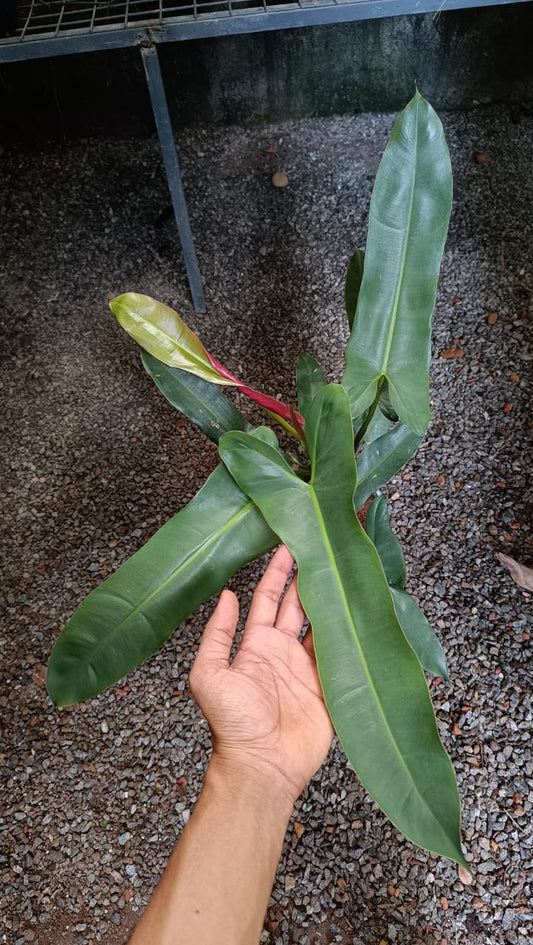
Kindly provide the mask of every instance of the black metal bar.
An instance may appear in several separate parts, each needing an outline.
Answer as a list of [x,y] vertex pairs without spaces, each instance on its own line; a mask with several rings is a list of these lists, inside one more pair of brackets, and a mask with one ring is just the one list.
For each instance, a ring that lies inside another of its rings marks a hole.
[[169,111],[156,46],[152,44],[141,46],[141,53],[155,120],[170,193],[195,311],[201,313],[206,312],[206,307],[199,268],[194,245],[183,188]]
[[109,24],[95,27],[90,33],[83,29],[62,32],[58,35],[44,33],[33,38],[12,36],[0,39],[0,63],[35,58],[49,57],[137,45],[145,36],[150,36],[154,43],[170,42],[298,27],[321,25],[391,16],[437,12],[501,5],[532,0],[341,0],[324,3],[310,1],[303,8],[295,1],[266,10],[261,6],[251,9],[233,10],[232,14],[200,13],[164,19],[161,27],[157,18],[127,28],[122,24]]

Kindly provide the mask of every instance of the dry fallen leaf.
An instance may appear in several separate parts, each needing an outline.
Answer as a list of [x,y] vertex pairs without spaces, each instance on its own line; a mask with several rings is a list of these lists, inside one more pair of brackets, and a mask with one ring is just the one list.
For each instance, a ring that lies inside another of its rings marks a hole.
[[494,325],[496,322],[498,317],[496,312],[490,312],[487,314],[487,318],[486,320],[488,325]]
[[464,352],[462,349],[453,347],[452,348],[445,349],[440,352],[440,357],[444,359],[459,359],[464,357]]
[[42,688],[44,688],[46,684],[46,665],[38,664],[35,668],[32,674],[32,682]]
[[474,880],[472,875],[466,868],[459,864],[458,869],[458,877],[460,881],[463,885],[471,885]]
[[519,563],[509,556],[498,552],[497,556],[500,563],[507,567],[514,582],[519,586],[529,591],[533,591],[533,569],[525,566]]

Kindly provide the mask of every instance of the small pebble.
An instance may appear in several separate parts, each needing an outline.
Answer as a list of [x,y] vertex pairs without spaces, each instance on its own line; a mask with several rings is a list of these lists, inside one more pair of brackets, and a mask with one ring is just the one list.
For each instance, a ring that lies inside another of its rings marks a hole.
[[272,185],[276,188],[284,188],[288,185],[289,181],[287,176],[284,172],[278,171],[273,174],[272,179]]

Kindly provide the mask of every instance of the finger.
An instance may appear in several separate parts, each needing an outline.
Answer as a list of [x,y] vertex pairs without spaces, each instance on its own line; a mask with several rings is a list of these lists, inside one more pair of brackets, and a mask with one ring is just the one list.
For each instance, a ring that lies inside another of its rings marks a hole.
[[239,613],[239,605],[236,595],[227,589],[222,592],[214,612],[205,626],[197,656],[191,674],[191,682],[193,686],[195,679],[200,674],[222,668],[227,668],[231,649],[236,630]]
[[288,588],[279,607],[275,623],[275,628],[293,637],[297,638],[301,632],[306,616],[301,604],[298,594],[296,575]]
[[261,624],[274,626],[278,611],[279,601],[294,563],[292,556],[286,547],[282,545],[273,556],[265,572],[254,593],[250,607],[247,625]]

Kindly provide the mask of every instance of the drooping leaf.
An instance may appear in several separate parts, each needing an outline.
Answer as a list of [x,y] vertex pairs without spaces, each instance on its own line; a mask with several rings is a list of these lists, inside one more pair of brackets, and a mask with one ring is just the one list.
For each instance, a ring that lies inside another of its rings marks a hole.
[[325,376],[322,368],[314,358],[306,354],[302,353],[298,355],[296,366],[296,377],[297,385],[299,410],[304,418],[315,396],[321,388],[326,382]]
[[360,509],[371,495],[379,490],[390,478],[396,474],[415,453],[421,443],[422,437],[414,433],[402,423],[395,427],[365,446],[357,458],[358,481],[354,499],[356,510]]
[[343,388],[329,384],[318,393],[307,418],[306,433],[312,461],[312,478],[308,484],[298,479],[277,451],[243,433],[227,433],[218,444],[221,456],[239,485],[252,497],[271,527],[287,545],[299,565],[298,587],[302,603],[313,627],[314,644],[325,701],[344,749],[362,782],[395,825],[419,845],[464,864],[459,835],[460,807],[453,769],[441,743],[423,671],[398,622],[389,589],[376,550],[357,519],[352,502],[356,479],[350,404]]
[[374,400],[380,378],[385,377],[388,381],[392,408],[404,423],[416,433],[423,435],[430,419],[428,383],[431,317],[435,302],[437,282],[451,206],[451,172],[449,156],[440,121],[430,105],[417,92],[398,120],[378,170],[370,206],[369,227],[363,275],[353,327],[346,351],[346,369],[342,382],[349,394],[352,406],[352,417],[361,416]]
[[391,587],[391,591],[396,614],[405,636],[418,658],[423,668],[433,675],[449,680],[446,658],[440,643],[433,629],[421,609],[412,597],[406,591]]
[[[220,590],[231,576],[244,564],[274,547],[278,541],[251,500],[239,489],[224,466],[219,465],[192,501],[168,522],[135,554],[83,601],[57,640],[48,664],[47,687],[53,703],[64,706],[87,699],[99,693],[142,663],[157,650],[181,622],[204,601]],[[265,437],[269,443],[276,444],[275,435],[261,427],[252,437]]]
[[365,255],[362,250],[356,249],[349,262],[346,275],[345,288],[345,310],[350,329],[352,329],[355,316],[358,298],[364,271],[364,259]]
[[143,365],[167,400],[196,424],[212,441],[217,442],[222,434],[231,430],[239,430],[251,433],[252,427],[232,404],[216,386],[189,372],[167,366],[146,351],[142,351],[141,356]]
[[429,673],[448,679],[446,659],[438,638],[421,610],[414,600],[404,589],[406,575],[404,557],[400,544],[390,525],[385,497],[380,495],[374,499],[367,510],[366,521],[366,531],[378,551],[391,591],[396,614],[405,636],[418,658],[423,668]]
[[405,584],[406,576],[405,562],[401,546],[390,525],[386,500],[382,494],[374,498],[367,511],[366,518],[366,530],[369,537],[375,546],[382,563],[388,583],[392,587],[403,589]]
[[171,308],[147,296],[136,293],[126,293],[114,299],[108,304],[120,325],[141,347],[168,366],[186,370],[212,383],[235,386],[235,382],[221,375],[213,366],[210,356],[196,335]]

